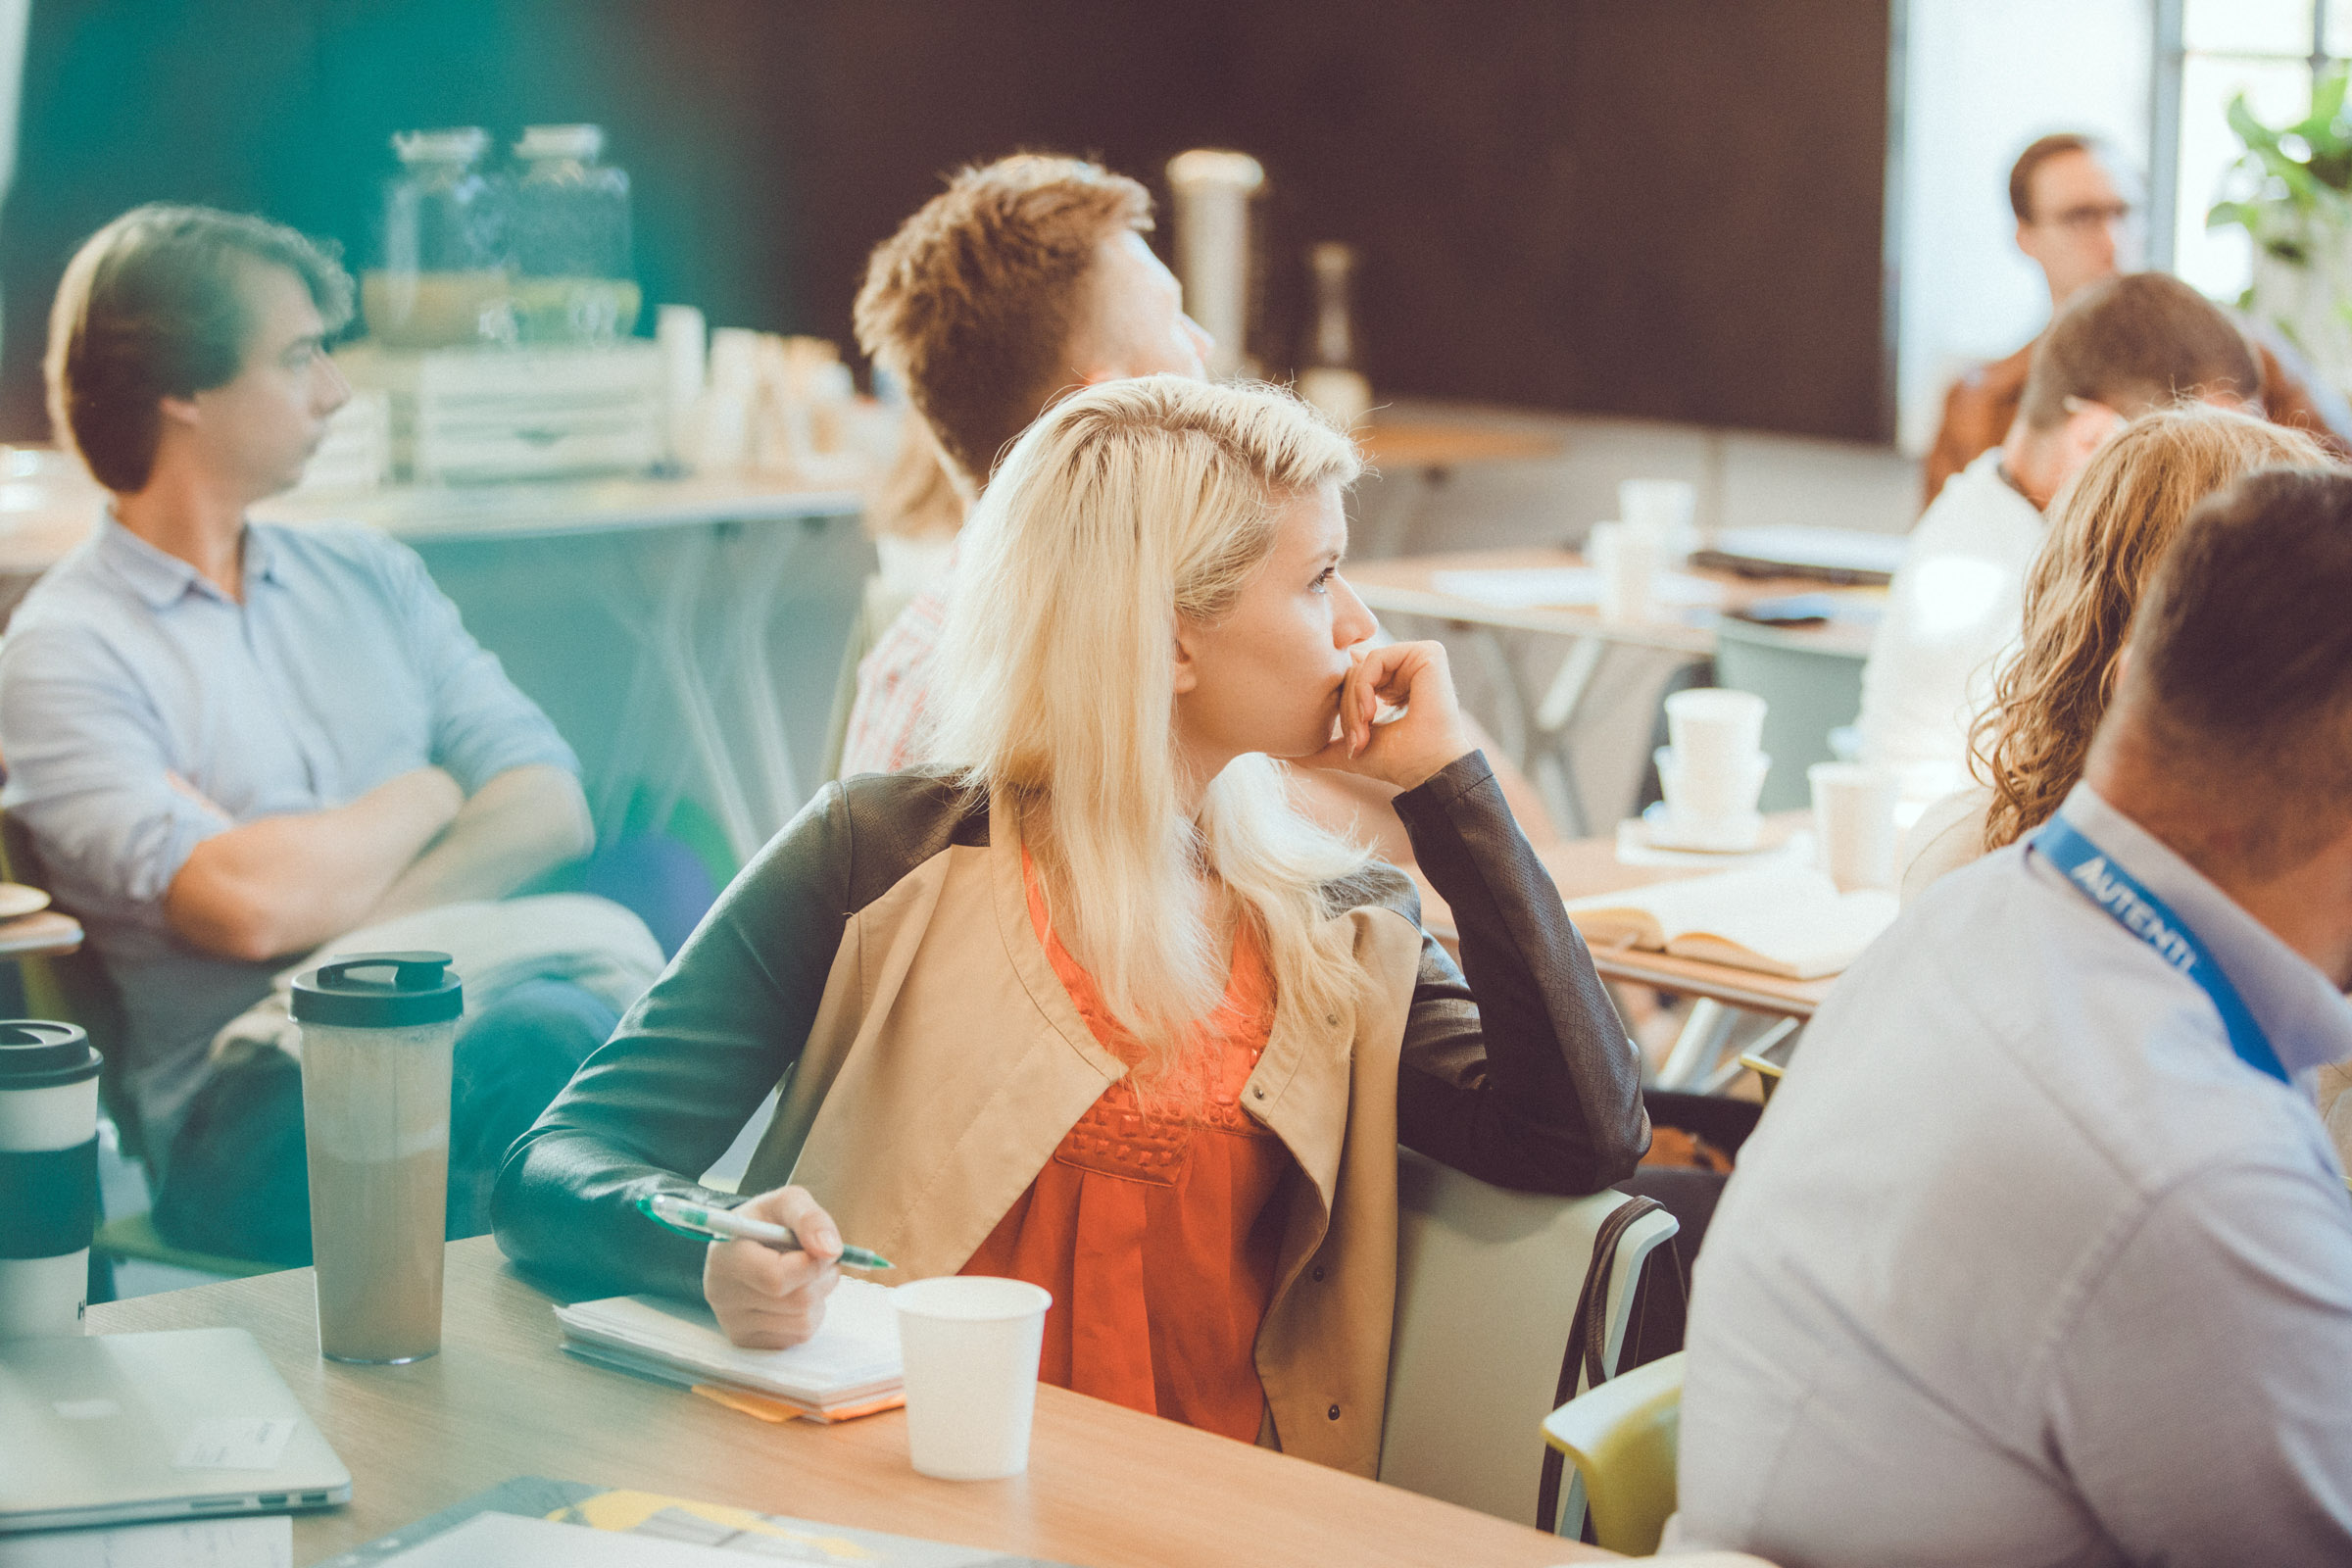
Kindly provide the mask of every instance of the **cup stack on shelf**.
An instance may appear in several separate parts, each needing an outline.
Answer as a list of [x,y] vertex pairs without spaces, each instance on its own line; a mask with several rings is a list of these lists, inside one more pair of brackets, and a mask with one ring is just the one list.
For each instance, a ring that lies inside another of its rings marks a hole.
[[1767,703],[1755,694],[1717,688],[1698,688],[1673,693],[1665,702],[1671,743],[1654,754],[1665,803],[1663,831],[1654,835],[1662,847],[1726,852],[1752,851],[1761,840],[1764,822],[1756,807],[1771,763],[1760,743]]

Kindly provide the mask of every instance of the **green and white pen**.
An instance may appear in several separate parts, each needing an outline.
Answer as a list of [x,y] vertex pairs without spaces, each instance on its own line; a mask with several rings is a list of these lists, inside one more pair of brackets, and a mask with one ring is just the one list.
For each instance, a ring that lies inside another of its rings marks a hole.
[[[638,1199],[636,1206],[648,1217],[678,1234],[709,1241],[749,1240],[785,1251],[805,1250],[799,1238],[787,1227],[746,1217],[726,1209],[694,1203],[669,1193]],[[841,1264],[864,1270],[887,1270],[895,1267],[889,1260],[872,1251],[845,1244],[838,1260]]]

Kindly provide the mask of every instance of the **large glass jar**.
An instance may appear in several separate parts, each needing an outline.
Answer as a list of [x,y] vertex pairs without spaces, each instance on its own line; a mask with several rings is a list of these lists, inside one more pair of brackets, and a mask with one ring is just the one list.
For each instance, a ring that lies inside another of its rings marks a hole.
[[401,132],[391,139],[403,169],[385,184],[380,267],[362,275],[362,307],[369,333],[393,348],[422,349],[513,337],[513,312],[509,297],[508,237],[510,199],[506,181],[478,168],[491,142],[480,127]]
[[605,132],[594,124],[528,126],[514,150],[524,169],[514,187],[514,257],[517,272],[515,295],[521,337],[528,342],[600,342],[630,334],[642,300],[632,275],[630,183],[624,170],[600,162]]

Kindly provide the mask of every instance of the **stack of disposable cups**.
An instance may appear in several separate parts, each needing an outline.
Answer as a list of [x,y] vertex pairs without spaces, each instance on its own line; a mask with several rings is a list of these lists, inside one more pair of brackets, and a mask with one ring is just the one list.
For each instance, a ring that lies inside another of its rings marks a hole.
[[1655,619],[1655,584],[1662,559],[1658,536],[1645,529],[1618,521],[1603,521],[1592,526],[1586,543],[1586,557],[1599,576],[1599,609],[1604,621],[1630,625]]
[[1618,488],[1620,517],[1627,526],[1646,532],[1655,539],[1663,560],[1669,566],[1686,561],[1698,544],[1695,522],[1696,490],[1690,482],[1678,479],[1638,478],[1622,481]]
[[1671,742],[1654,753],[1667,810],[1669,837],[1677,847],[1731,852],[1753,849],[1761,837],[1762,820],[1756,807],[1771,762],[1760,747],[1766,703],[1751,693],[1715,688],[1696,688],[1672,694],[1665,701]]
[[675,464],[690,465],[699,453],[699,432],[697,422],[706,380],[707,329],[703,313],[693,306],[661,305],[657,317],[657,340],[662,361],[669,456]]

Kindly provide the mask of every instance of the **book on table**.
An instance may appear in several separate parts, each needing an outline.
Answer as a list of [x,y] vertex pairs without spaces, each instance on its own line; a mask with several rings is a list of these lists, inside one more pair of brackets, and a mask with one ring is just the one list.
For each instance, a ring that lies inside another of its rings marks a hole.
[[654,1296],[617,1297],[554,1308],[564,1333],[564,1348],[582,1359],[681,1386],[703,1385],[791,1406],[791,1412],[829,1421],[902,1404],[904,1368],[891,1291],[872,1282],[844,1278],[828,1300],[819,1332],[804,1344],[781,1350],[750,1349],[730,1343],[707,1306]]
[[1896,918],[1896,896],[1875,889],[1840,893],[1825,872],[1781,864],[1660,883],[1568,901],[1567,911],[1588,942],[1597,946],[1630,946],[1792,979],[1811,979],[1840,973]]

